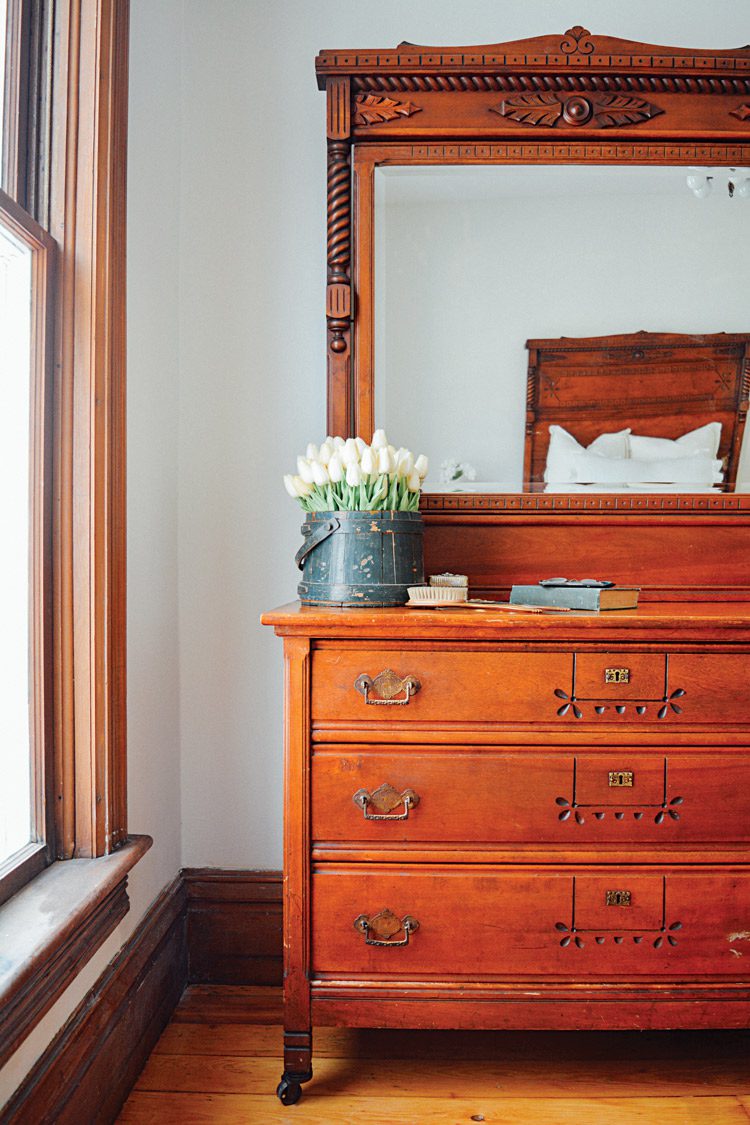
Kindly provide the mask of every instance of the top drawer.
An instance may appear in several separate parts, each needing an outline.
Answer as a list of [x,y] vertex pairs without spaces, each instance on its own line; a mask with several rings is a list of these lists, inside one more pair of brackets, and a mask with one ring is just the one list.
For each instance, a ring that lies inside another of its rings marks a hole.
[[444,651],[407,648],[362,648],[324,648],[314,651],[312,669],[312,719],[314,725],[376,723],[399,725],[413,722],[458,724],[543,722],[551,724],[681,722],[714,724],[746,722],[750,711],[750,692],[746,675],[747,655],[720,653],[676,653],[540,651]]

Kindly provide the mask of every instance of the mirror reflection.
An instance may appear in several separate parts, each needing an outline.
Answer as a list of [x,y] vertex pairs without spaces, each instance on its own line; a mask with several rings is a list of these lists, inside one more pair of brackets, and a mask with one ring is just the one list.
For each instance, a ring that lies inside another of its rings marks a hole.
[[[529,340],[637,333],[750,333],[747,268],[750,245],[750,200],[745,192],[728,189],[729,170],[693,170],[683,167],[559,166],[385,167],[375,170],[375,405],[377,426],[429,454],[431,466],[427,488],[506,492],[523,487]],[[639,410],[618,400],[616,377],[604,403],[600,381],[591,381],[600,429],[570,430],[580,448],[579,466],[561,482],[548,473],[546,487],[559,490],[637,488],[642,491],[692,491],[719,487],[715,419],[709,414],[660,421],[658,402]],[[599,475],[592,457],[660,461],[660,469],[631,466],[622,481],[611,464]],[[629,439],[596,441],[599,435],[623,432],[682,444],[654,446]],[[750,481],[750,460],[744,443],[736,484],[745,491]],[[731,182],[743,185],[746,170],[739,170]],[[572,452],[566,434],[556,445]],[[663,461],[680,458],[671,469]]]

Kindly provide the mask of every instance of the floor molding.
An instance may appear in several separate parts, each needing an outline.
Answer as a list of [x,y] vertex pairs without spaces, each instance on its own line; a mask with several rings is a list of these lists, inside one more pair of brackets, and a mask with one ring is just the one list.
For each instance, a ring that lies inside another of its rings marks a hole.
[[191,984],[276,985],[282,981],[282,877],[280,872],[197,868],[186,868],[183,872],[187,894],[188,979]]
[[181,873],[159,896],[138,928],[47,1048],[2,1113],[4,1125],[111,1125],[181,997],[187,978],[186,909],[186,884]]

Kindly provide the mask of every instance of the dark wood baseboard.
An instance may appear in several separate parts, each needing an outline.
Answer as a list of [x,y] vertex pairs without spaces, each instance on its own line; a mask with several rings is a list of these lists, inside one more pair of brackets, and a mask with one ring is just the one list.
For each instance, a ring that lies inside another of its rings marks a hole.
[[187,927],[189,958],[188,977],[190,983],[280,985],[282,977],[282,877],[280,872],[191,868],[183,871],[187,894]]
[[163,891],[139,927],[51,1043],[3,1111],[4,1125],[109,1125],[113,1122],[182,994],[187,978],[186,914],[186,887],[181,874]]
[[111,1125],[174,1010],[187,983],[244,985],[279,984],[282,978],[281,873],[187,868],[162,892],[132,936],[51,1043],[2,1112],[2,1125]]

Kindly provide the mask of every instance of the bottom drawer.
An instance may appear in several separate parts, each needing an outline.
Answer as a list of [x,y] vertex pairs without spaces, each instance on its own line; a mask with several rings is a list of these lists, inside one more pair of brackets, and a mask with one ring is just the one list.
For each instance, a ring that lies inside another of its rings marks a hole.
[[750,869],[616,867],[596,869],[462,866],[419,868],[351,864],[319,866],[312,878],[312,964],[315,975],[403,976],[407,974],[512,978],[621,977],[747,977],[750,960]]

